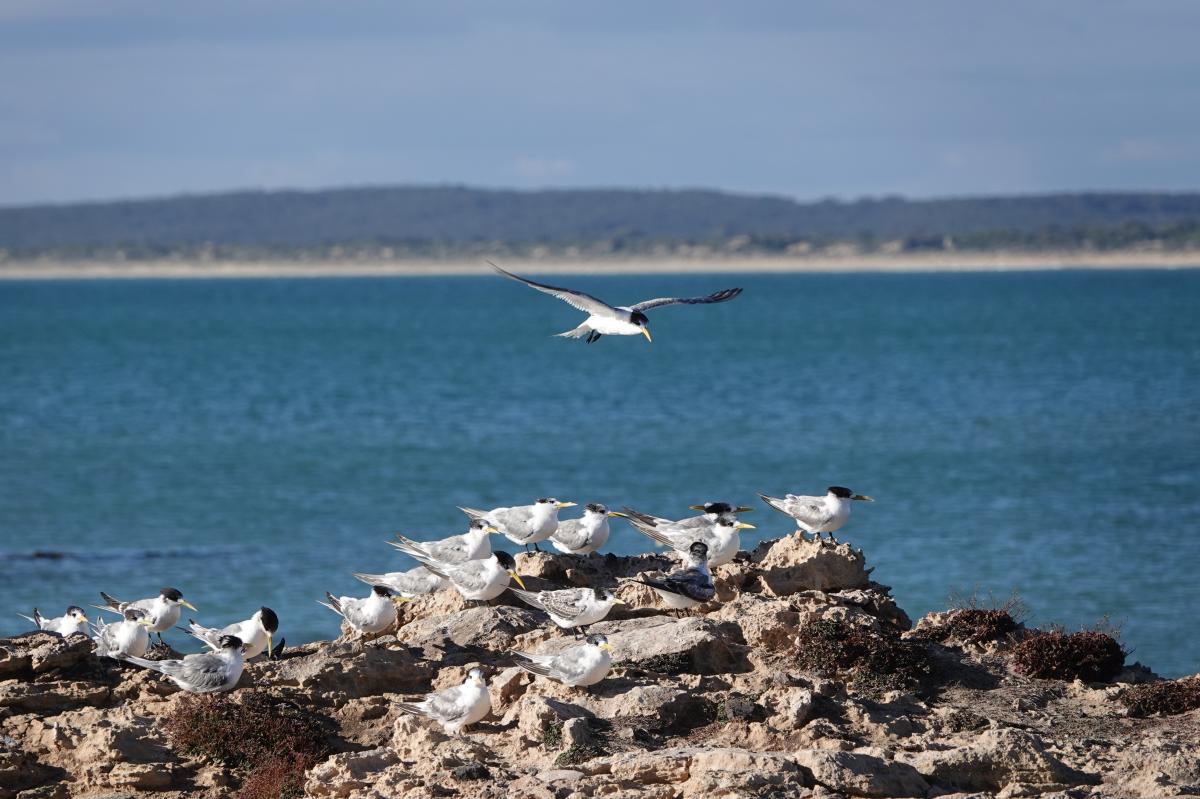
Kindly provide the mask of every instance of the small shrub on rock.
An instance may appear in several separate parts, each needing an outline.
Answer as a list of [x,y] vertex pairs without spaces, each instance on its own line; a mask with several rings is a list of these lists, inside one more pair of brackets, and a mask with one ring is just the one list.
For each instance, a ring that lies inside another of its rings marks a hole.
[[1124,665],[1126,652],[1112,635],[1100,631],[1086,630],[1069,634],[1059,631],[1042,632],[1019,643],[1011,650],[1010,655],[1014,670],[1023,676],[1046,679],[1073,680],[1078,679],[1088,682],[1106,682],[1118,675]]
[[915,688],[932,670],[925,647],[918,642],[902,640],[897,634],[853,626],[842,621],[825,619],[813,623],[801,629],[797,637],[799,665],[806,670],[852,682],[856,688],[874,693]]
[[1001,640],[1018,629],[1018,623],[1008,608],[993,609],[975,608],[964,608],[952,611],[946,621],[922,631],[923,636],[934,641],[976,645]]
[[290,703],[255,692],[243,693],[238,701],[224,695],[191,696],[184,698],[163,723],[171,746],[187,755],[202,758],[240,771],[245,775],[239,796],[243,799],[264,799],[268,797],[297,797],[303,794],[304,772],[329,752],[324,720]]
[[1200,708],[1200,675],[1177,680],[1135,686],[1122,693],[1119,699],[1129,710],[1131,715],[1142,717],[1156,714],[1167,715],[1177,715]]

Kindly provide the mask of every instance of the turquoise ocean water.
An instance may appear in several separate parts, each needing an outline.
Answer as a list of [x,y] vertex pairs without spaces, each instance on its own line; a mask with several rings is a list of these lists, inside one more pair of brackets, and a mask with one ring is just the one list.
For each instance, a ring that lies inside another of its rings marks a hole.
[[[419,538],[465,530],[457,505],[521,504],[543,495],[682,516],[691,503],[717,498],[758,505],[755,493],[813,492],[838,483],[878,499],[860,506],[845,531],[914,618],[960,594],[1021,595],[1035,621],[1088,626],[1106,616],[1121,626],[1132,655],[1168,676],[1200,671],[1196,581],[1200,560],[1200,271],[976,273],[972,274],[573,276],[564,281],[616,302],[742,285],[746,293],[728,305],[657,310],[650,318],[654,341],[606,338],[592,346],[547,335],[575,326],[579,314],[561,303],[498,278],[0,282],[0,635],[26,629],[16,612],[93,602],[101,588],[123,598],[151,595],[162,585],[179,586],[209,624],[241,619],[262,603],[277,609],[289,642],[333,637],[337,619],[314,602],[323,592],[362,593],[350,572],[407,569],[407,559],[381,543],[397,530]],[[767,538],[789,532],[787,519],[762,507],[749,518]],[[646,541],[618,522],[610,548],[622,554],[646,549]]]

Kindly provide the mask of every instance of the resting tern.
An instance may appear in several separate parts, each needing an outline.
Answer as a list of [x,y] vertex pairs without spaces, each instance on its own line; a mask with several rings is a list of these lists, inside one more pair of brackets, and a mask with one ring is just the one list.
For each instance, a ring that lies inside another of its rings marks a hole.
[[398,535],[395,542],[389,541],[388,544],[407,554],[421,554],[444,563],[459,563],[469,560],[487,558],[492,552],[488,535],[499,531],[489,523],[481,519],[472,518],[467,533],[427,542],[417,541]]
[[120,659],[128,657],[142,657],[149,648],[149,638],[146,622],[139,611],[132,609],[126,609],[122,620],[108,625],[101,619],[97,619],[93,626],[96,646],[95,655]]
[[380,633],[395,625],[397,618],[396,603],[404,601],[402,597],[394,597],[391,589],[381,585],[373,585],[370,593],[366,598],[336,597],[326,591],[327,602],[318,602],[341,616],[360,636]]
[[87,634],[88,630],[88,619],[83,609],[77,606],[71,605],[63,616],[47,619],[40,614],[39,610],[35,606],[32,616],[18,615],[34,624],[38,630],[56,633],[65,637],[78,633]]
[[688,609],[710,600],[715,596],[715,589],[707,562],[708,547],[702,542],[698,541],[691,544],[687,553],[685,567],[660,579],[641,577],[635,581],[653,589],[670,609]]
[[684,298],[659,298],[643,301],[631,306],[612,306],[584,292],[538,283],[511,273],[489,262],[492,267],[500,274],[557,298],[588,315],[584,322],[576,328],[555,335],[570,338],[585,338],[590,345],[604,335],[644,335],[648,342],[652,340],[646,325],[648,321],[644,311],[675,304],[706,304],[723,302],[734,298],[742,292],[741,288],[725,289],[704,297]]
[[206,628],[189,619],[189,634],[206,644],[214,652],[220,651],[220,639],[224,636],[235,636],[243,642],[245,659],[249,660],[262,653],[265,649],[269,659],[273,654],[273,634],[278,631],[279,620],[277,615],[272,609],[263,606],[248,619],[222,628]]
[[688,507],[703,512],[699,515],[676,520],[653,516],[627,507],[623,509],[629,517],[640,520],[653,526],[666,526],[691,529],[698,528],[710,528],[715,524],[719,516],[748,512],[754,510],[747,506],[734,506],[724,502],[708,502],[701,505],[692,505]]
[[141,612],[150,632],[157,633],[161,643],[162,639],[162,632],[176,625],[179,620],[182,606],[198,612],[196,608],[184,599],[180,591],[171,587],[164,587],[156,597],[123,602],[104,592],[99,592],[107,606],[92,606],[102,610],[124,614],[125,610],[131,608]]
[[709,549],[708,567],[716,567],[732,561],[740,548],[740,529],[755,529],[753,525],[739,521],[733,514],[719,515],[711,526],[696,525],[691,527],[667,524],[650,524],[639,518],[631,518],[631,523],[636,530],[662,545],[667,546],[682,554],[686,555],[692,543],[701,540]]
[[473,519],[483,521],[496,528],[507,538],[515,544],[528,546],[533,545],[536,550],[536,544],[549,538],[558,528],[558,510],[574,506],[575,502],[561,502],[554,498],[541,498],[531,505],[496,508],[486,511],[465,507],[458,508]]
[[609,510],[601,503],[590,503],[585,506],[583,517],[579,519],[560,520],[557,529],[550,537],[551,545],[559,551],[568,554],[583,555],[598,551],[607,542],[610,532],[608,518],[613,517],[626,517],[625,513]]
[[524,589],[524,583],[516,571],[515,560],[508,552],[498,551],[485,559],[467,561],[459,564],[445,564],[414,555],[435,575],[446,577],[465,599],[475,601],[489,601],[500,595],[508,587],[511,577]]
[[243,670],[243,642],[235,636],[225,635],[219,639],[220,650],[216,653],[190,654],[179,660],[154,661],[132,656],[125,660],[166,675],[182,689],[190,693],[210,693],[228,691],[237,685]]
[[611,646],[604,635],[588,635],[585,643],[568,648],[560,652],[551,654],[539,654],[519,652],[511,652],[514,662],[521,668],[536,675],[548,677],[571,687],[586,687],[596,684],[606,676],[612,665]]
[[450,586],[449,579],[431,572],[424,566],[419,566],[404,572],[394,572],[381,574],[353,573],[354,578],[370,585],[383,585],[404,598],[412,598],[441,590]]
[[839,486],[831,486],[824,497],[788,495],[781,499],[762,494],[759,495],[768,505],[793,519],[800,530],[814,534],[819,538],[821,533],[829,533],[832,540],[832,533],[840,529],[849,518],[853,501],[874,501],[870,496],[854,494],[850,489]]
[[426,695],[425,700],[418,702],[397,704],[400,710],[407,713],[432,719],[440,723],[447,734],[456,735],[464,728],[485,718],[491,710],[490,694],[482,670],[475,668],[470,671],[466,680],[460,685]]
[[614,604],[626,604],[609,589],[579,588],[534,592],[510,588],[510,591],[527,604],[547,613],[552,621],[561,628],[568,629],[579,626],[585,626],[604,620]]

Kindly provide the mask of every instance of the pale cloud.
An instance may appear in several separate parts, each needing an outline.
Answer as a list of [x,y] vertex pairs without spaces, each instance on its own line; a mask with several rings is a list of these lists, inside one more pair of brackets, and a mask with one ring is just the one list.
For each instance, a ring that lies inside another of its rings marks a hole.
[[552,181],[568,177],[574,174],[576,168],[574,162],[570,159],[558,157],[518,157],[512,165],[511,170],[517,177],[527,181]]

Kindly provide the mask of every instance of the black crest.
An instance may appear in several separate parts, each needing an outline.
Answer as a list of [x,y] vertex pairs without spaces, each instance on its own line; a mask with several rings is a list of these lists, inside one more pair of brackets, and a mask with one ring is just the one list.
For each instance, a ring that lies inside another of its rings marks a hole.
[[183,595],[178,589],[171,587],[165,587],[161,589],[160,594],[163,598],[177,602],[183,599]]
[[67,612],[68,616],[74,612],[76,612],[80,615],[86,615],[85,611],[79,606],[72,605],[68,607]]
[[593,634],[587,636],[586,639],[587,643],[598,646],[607,642],[607,638],[601,634]]
[[371,587],[374,594],[385,597],[388,597],[392,595],[392,591],[388,587],[381,585],[375,585]]
[[515,570],[516,564],[512,555],[503,551],[496,551],[494,554],[499,564],[506,569],[511,570]]
[[648,317],[643,312],[637,311],[633,311],[630,318],[632,323],[641,326],[648,324]]
[[853,492],[849,489],[841,486],[831,486],[826,490],[839,498],[848,499],[853,496]]
[[536,504],[557,504],[557,499],[550,497],[544,497],[536,500]]
[[716,514],[726,514],[734,512],[734,507],[725,502],[706,502],[703,506],[705,513]]
[[261,619],[264,629],[272,633],[278,631],[279,621],[277,614],[270,608],[264,606],[260,608]]
[[607,507],[602,504],[598,503],[588,503],[585,507],[586,510],[596,513],[607,514]]
[[694,556],[702,560],[707,560],[708,552],[708,548],[706,544],[700,541],[696,541],[691,544],[688,551]]
[[243,645],[242,640],[236,636],[230,635],[225,635],[220,638],[219,642],[222,649],[240,649]]

